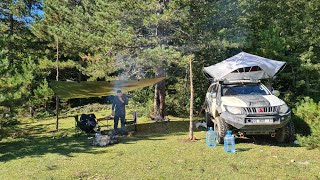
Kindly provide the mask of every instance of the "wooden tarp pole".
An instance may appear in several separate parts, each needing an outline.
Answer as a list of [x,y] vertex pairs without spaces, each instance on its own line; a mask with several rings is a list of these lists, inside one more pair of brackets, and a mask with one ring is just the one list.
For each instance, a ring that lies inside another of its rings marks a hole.
[[194,140],[193,131],[193,101],[194,97],[192,96],[194,96],[193,85],[193,81],[192,64],[192,58],[191,56],[189,60],[190,76],[190,117],[189,134],[189,138],[190,140]]
[[60,130],[59,129],[59,98],[60,97],[56,96],[56,131]]
[[[58,40],[57,36],[56,39],[56,81],[58,81],[59,77],[58,79],[59,75],[59,68],[58,64],[59,58]],[[60,130],[59,129],[59,98],[60,97],[56,96],[56,131]]]

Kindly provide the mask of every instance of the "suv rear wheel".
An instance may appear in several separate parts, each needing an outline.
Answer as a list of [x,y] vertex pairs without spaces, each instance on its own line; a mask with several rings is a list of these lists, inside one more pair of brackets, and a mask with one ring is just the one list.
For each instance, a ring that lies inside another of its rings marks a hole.
[[295,130],[293,122],[290,120],[285,126],[279,129],[278,130],[276,133],[275,139],[276,137],[277,142],[281,143],[286,142],[290,142],[294,141],[295,135]]
[[217,141],[219,144],[223,144],[224,142],[224,137],[225,137],[228,125],[226,123],[222,118],[218,116],[218,118],[217,116],[215,122],[214,126],[215,124],[215,129]]

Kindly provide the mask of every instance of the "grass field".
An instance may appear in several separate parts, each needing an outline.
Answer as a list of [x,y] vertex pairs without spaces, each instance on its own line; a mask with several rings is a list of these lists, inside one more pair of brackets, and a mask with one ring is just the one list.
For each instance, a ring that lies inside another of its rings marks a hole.
[[320,179],[320,150],[307,150],[303,147],[296,147],[290,144],[275,144],[271,138],[237,139],[236,143],[237,152],[232,154],[225,153],[222,145],[211,149],[205,145],[205,133],[204,129],[195,131],[195,135],[199,140],[195,142],[186,141],[188,133],[188,120],[171,117],[171,121],[166,123],[150,122],[143,118],[139,118],[138,131],[131,136],[122,138],[120,143],[106,147],[91,147],[91,142],[85,134],[78,135],[74,134],[74,120],[70,118],[60,119],[60,132],[53,132],[55,125],[55,119],[50,119],[39,121],[26,120],[21,124],[10,130],[7,138],[3,138],[0,142],[0,179]]

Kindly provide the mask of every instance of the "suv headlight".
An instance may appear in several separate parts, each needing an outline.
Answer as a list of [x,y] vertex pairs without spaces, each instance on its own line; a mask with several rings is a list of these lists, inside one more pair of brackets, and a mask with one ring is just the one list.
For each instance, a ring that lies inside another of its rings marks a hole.
[[242,114],[241,108],[232,106],[225,106],[226,110],[231,113],[234,114]]
[[279,113],[287,113],[289,111],[289,107],[285,104],[284,104],[280,106],[279,107]]

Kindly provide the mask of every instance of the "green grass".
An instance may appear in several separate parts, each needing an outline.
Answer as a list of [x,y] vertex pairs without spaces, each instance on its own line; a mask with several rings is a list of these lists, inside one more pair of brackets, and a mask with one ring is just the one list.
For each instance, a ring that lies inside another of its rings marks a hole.
[[[138,131],[132,136],[122,138],[119,144],[106,147],[94,147],[90,145],[91,141],[84,134],[74,135],[74,120],[70,118],[60,120],[60,132],[53,132],[55,125],[55,119],[50,119],[39,121],[25,120],[22,124],[9,131],[8,136],[0,141],[0,179],[217,179],[320,179],[320,150],[307,150],[303,147],[295,147],[289,144],[275,144],[272,139],[258,138],[246,140],[236,139],[237,152],[232,154],[225,153],[221,145],[214,148],[207,147],[205,143],[205,131],[195,131],[195,135],[199,140],[195,142],[186,141],[188,133],[188,120],[171,117],[171,121],[166,123],[153,123],[144,118],[139,118]],[[102,112],[97,115],[101,116],[106,113]],[[67,133],[67,137],[61,137]]]

